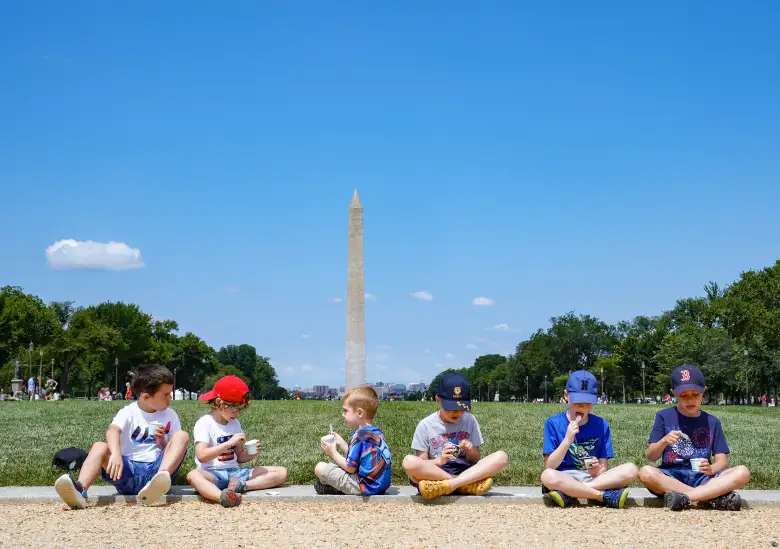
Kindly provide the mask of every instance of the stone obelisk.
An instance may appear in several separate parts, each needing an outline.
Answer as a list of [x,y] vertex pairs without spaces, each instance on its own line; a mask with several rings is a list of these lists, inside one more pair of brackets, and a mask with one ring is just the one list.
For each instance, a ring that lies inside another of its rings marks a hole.
[[363,211],[356,188],[349,207],[348,248],[348,270],[346,304],[346,364],[345,368],[346,378],[345,386],[347,390],[352,387],[366,383],[365,307],[363,243]]

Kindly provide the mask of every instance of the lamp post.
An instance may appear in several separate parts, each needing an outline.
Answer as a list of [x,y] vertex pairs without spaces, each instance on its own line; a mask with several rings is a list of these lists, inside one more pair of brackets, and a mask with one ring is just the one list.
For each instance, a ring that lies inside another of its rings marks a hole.
[[744,349],[743,354],[745,358],[745,371],[746,393],[746,399],[745,401],[746,405],[749,404],[749,400],[748,375],[748,357],[749,351],[746,349]]
[[32,341],[31,341],[29,345],[29,376],[31,379],[32,375],[32,364],[31,362],[32,358],[32,354],[34,347],[34,345]]
[[545,375],[544,378],[545,399],[545,404],[547,401],[547,375]]
[[645,362],[643,361],[641,365],[642,372],[643,392],[643,399],[642,403],[645,403],[646,396],[645,391]]
[[39,375],[38,377],[39,393],[42,382],[42,358],[44,353],[42,349],[40,350],[39,351]]
[[53,357],[51,360],[51,379],[54,380],[54,370],[55,360]]
[[116,356],[114,361],[115,369],[115,393],[118,392],[118,369],[119,361],[117,357]]
[[176,383],[176,379],[178,368],[179,367],[175,367],[173,372],[174,376],[173,395],[173,400],[175,400]]
[[602,394],[604,394],[604,369],[602,365],[601,367],[601,378]]
[[526,376],[525,381],[526,379],[526,403],[528,403],[529,397],[529,376]]

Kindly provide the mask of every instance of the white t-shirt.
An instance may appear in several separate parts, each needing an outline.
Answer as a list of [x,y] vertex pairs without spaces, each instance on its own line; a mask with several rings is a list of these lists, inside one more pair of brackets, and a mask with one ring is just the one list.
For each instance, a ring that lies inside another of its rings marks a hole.
[[464,439],[468,439],[475,447],[479,447],[484,443],[479,426],[475,417],[467,412],[462,415],[457,422],[452,424],[444,422],[436,411],[419,422],[413,436],[412,449],[427,452],[430,460],[440,457],[445,443],[451,443],[457,445]]
[[121,429],[120,444],[122,455],[133,461],[146,462],[154,462],[162,451],[158,446],[154,437],[154,432],[157,427],[151,423],[155,422],[164,426],[167,438],[181,429],[179,418],[175,411],[170,408],[158,412],[150,413],[141,410],[136,401],[119,410],[111,423]]
[[[196,422],[193,430],[194,438],[194,444],[201,442],[205,443],[210,447],[216,446],[228,441],[232,436],[243,432],[240,423],[236,418],[224,425],[215,420],[211,414],[207,414],[202,417]],[[202,463],[195,457],[196,464],[199,468],[206,469],[226,469],[239,467],[234,448],[230,448],[222,454],[218,456],[213,460]]]

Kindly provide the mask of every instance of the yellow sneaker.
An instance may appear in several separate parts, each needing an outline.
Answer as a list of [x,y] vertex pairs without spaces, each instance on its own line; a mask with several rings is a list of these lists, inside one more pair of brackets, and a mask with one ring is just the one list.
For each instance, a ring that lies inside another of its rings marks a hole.
[[492,486],[493,480],[492,476],[488,478],[461,486],[456,491],[456,493],[464,495],[482,495],[488,492]]
[[447,481],[445,480],[436,481],[430,480],[423,480],[419,482],[419,489],[422,496],[426,499],[434,499],[438,497],[450,494],[452,491]]

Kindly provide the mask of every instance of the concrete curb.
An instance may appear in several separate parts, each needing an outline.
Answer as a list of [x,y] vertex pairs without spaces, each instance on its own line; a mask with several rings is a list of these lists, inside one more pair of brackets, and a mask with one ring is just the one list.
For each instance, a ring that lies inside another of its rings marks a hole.
[[[446,496],[432,500],[425,500],[418,494],[416,489],[410,486],[392,486],[385,495],[369,497],[353,496],[329,496],[317,495],[311,485],[286,485],[269,490],[255,491],[245,494],[244,498],[246,502],[277,501],[361,501],[367,503],[389,502],[406,503],[443,504],[488,504],[492,503],[515,504],[543,504],[543,498],[539,487],[494,486],[485,496],[462,496],[456,495]],[[57,503],[62,502],[53,487],[0,487],[0,503]],[[780,490],[739,490],[744,507],[768,505],[780,505]],[[100,505],[113,503],[136,504],[136,497],[118,495],[112,486],[95,486],[89,489],[89,500]],[[643,488],[632,488],[626,504],[627,507],[662,507],[662,501]],[[173,486],[166,498],[167,503],[185,501],[201,501],[200,497],[190,486]]]

